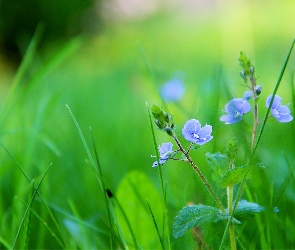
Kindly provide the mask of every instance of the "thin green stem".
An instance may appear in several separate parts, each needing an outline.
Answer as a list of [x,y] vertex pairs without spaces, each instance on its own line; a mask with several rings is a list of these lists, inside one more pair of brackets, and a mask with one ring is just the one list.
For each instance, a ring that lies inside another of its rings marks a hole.
[[178,139],[174,134],[173,136],[172,136],[178,146],[180,150],[185,156],[188,162],[193,168],[197,173],[205,186],[217,204],[221,210],[225,213],[225,210],[221,202],[215,193],[212,189],[209,183],[201,171],[198,167],[193,161],[188,153],[183,147]]
[[[231,216],[233,213],[233,185],[229,185],[227,188],[227,195],[228,211]],[[236,250],[236,243],[235,236],[234,225],[231,221],[229,228],[230,240],[231,244],[231,248],[232,250]],[[233,162],[231,161],[229,165],[229,170],[232,170],[233,168]]]
[[256,97],[254,107],[254,120],[252,134],[251,151],[253,154],[255,145],[256,140],[258,124],[259,124],[258,117],[258,100]]

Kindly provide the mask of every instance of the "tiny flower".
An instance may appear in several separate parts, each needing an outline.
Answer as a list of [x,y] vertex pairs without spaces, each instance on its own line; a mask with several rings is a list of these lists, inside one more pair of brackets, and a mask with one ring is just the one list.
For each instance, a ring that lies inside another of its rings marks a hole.
[[225,124],[232,124],[241,121],[243,115],[251,110],[251,105],[245,99],[241,98],[235,98],[230,101],[230,102],[226,104],[225,108],[225,112],[226,112],[229,114],[221,116],[220,120],[225,122]]
[[211,137],[212,127],[213,126],[208,125],[203,126],[205,127],[201,127],[201,125],[198,120],[194,119],[190,119],[192,120],[187,121],[182,130],[182,134],[185,139],[190,142],[196,143],[197,144],[202,145],[210,141],[213,137],[212,135]]
[[[159,160],[160,164],[164,164],[167,160],[175,154],[174,150],[173,152],[172,150],[172,146],[173,146],[171,142],[167,143],[163,143],[162,146],[160,146],[158,147],[160,155],[160,159]],[[158,165],[158,161],[155,161],[152,166],[153,167],[157,167]]]
[[[282,101],[282,97],[281,99],[278,95],[275,95],[271,108],[271,112],[273,117],[275,118],[280,122],[288,122],[293,120],[293,118],[290,113],[291,113],[289,108],[285,105],[281,105]],[[272,97],[272,95],[271,95],[267,98],[266,103],[266,107],[269,107]]]
[[185,93],[185,86],[182,80],[177,78],[173,78],[167,82],[160,87],[160,94],[164,101],[168,101],[175,102],[180,101],[183,97]]

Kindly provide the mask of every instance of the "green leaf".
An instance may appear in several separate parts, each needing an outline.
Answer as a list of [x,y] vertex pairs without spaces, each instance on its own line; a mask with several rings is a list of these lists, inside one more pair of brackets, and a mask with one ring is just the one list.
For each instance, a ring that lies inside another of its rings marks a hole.
[[225,188],[228,186],[230,186],[241,182],[246,174],[247,174],[249,170],[249,166],[244,167],[244,166],[240,167],[236,167],[230,170],[229,170],[220,183],[219,182],[220,187]]
[[[205,223],[215,223],[219,221],[226,220],[227,220],[231,217],[228,213],[224,213],[219,209],[214,207],[202,205],[203,204],[198,204],[200,205],[193,205],[184,207],[178,214],[175,218],[173,226],[173,235],[176,239],[177,238],[184,235],[186,231],[191,229],[196,226],[200,226],[204,224]],[[233,218],[232,222],[239,224],[241,224],[241,222],[234,218]]]
[[226,155],[229,161],[234,161],[237,156],[238,149],[238,145],[235,139],[234,138],[230,140],[227,146],[227,150]]
[[254,215],[254,213],[259,213],[265,210],[266,209],[262,206],[261,206],[256,203],[249,202],[246,200],[241,200],[238,204],[238,205],[235,211],[235,217],[239,218],[240,219],[244,219],[246,218]]
[[[162,211],[163,203],[157,190],[144,173],[137,171],[132,171],[125,176],[119,185],[115,196],[116,196],[125,212],[126,216],[123,215],[122,212],[118,206],[115,207],[115,211],[117,215],[118,221],[122,231],[126,239],[131,239],[131,234],[126,221],[126,217],[132,229],[134,235],[139,245],[144,249],[157,249],[161,248],[157,231],[154,221],[158,226],[162,226],[163,220],[163,213]],[[129,245],[129,249],[138,248],[131,241]],[[153,216],[151,216],[151,208],[153,212]],[[149,207],[147,204],[148,201]]]
[[222,179],[227,172],[228,170],[228,162],[225,155],[224,155],[219,152],[218,152],[214,154],[208,153],[206,153],[206,159],[208,163],[212,170],[212,179],[218,183],[222,181]]

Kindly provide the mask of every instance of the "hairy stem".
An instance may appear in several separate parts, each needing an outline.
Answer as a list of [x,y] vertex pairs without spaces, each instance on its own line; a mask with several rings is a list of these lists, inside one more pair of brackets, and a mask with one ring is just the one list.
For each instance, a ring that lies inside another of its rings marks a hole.
[[187,160],[189,163],[197,173],[201,179],[203,183],[215,201],[219,207],[224,213],[225,211],[225,210],[221,202],[218,198],[215,193],[212,189],[209,183],[201,171],[198,167],[193,161],[188,153],[183,147],[178,139],[174,134],[173,136],[172,136],[178,146],[180,150],[185,156]]

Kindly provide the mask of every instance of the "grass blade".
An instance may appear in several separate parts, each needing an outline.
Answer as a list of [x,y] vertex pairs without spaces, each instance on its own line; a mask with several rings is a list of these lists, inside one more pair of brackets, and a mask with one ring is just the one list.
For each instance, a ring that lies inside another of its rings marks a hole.
[[[88,157],[91,164],[91,167],[95,173],[98,181],[101,188],[104,193],[107,204],[107,208],[108,210],[110,215],[109,220],[111,226],[112,223],[111,218],[115,219],[116,217],[115,213],[112,207],[112,203],[110,201],[107,196],[107,189],[105,184],[102,178],[102,172],[95,144],[94,140],[92,141],[93,143],[96,157],[97,165],[95,163],[85,138],[76,118],[68,105],[66,105],[67,108],[69,112],[78,131],[80,138],[82,141],[83,145]],[[117,227],[121,241],[124,242],[126,250],[128,248],[126,244],[126,242],[118,224],[117,220],[115,220],[115,223]]]
[[146,201],[151,215],[153,220],[153,222],[155,226],[159,239],[161,245],[163,250],[165,249],[164,247],[164,243],[160,233],[159,230],[158,226],[153,213],[151,208],[148,202],[149,201]]
[[[140,249],[140,246],[138,244],[134,233],[132,227],[128,218],[125,211],[116,197],[114,197],[114,199],[119,208],[119,209],[121,212],[124,218],[131,235],[134,245],[136,249]],[[128,248],[127,246],[126,248]]]
[[[31,219],[31,208],[30,208],[26,217],[26,219],[24,223],[24,232],[23,241],[21,247],[23,249],[28,249],[29,237],[30,233]],[[28,201],[30,201],[32,199],[34,192],[34,181],[33,179],[31,186],[32,184],[31,191],[31,192],[28,197]]]
[[[59,232],[59,233],[62,238],[62,240],[64,243],[63,247],[66,248],[67,248],[65,242],[65,241],[61,228],[60,228],[58,223],[52,212],[47,204],[37,189],[37,194],[38,194],[42,202],[45,206],[48,211],[50,216],[56,227]],[[32,181],[15,159],[8,150],[3,144],[1,144],[3,148],[11,158],[18,168],[22,173],[28,181],[29,182],[31,183]]]
[[287,56],[285,62],[281,71],[277,82],[273,92],[272,95],[273,95],[268,109],[267,110],[262,126],[260,130],[260,132],[256,141],[255,148],[254,146],[253,154],[255,154],[255,152],[260,141],[261,136],[265,127],[267,119],[269,115],[272,104],[274,100],[275,95],[279,87],[283,76],[285,72],[285,70],[289,61],[291,53],[293,49],[295,42],[295,38],[292,43],[291,47]]
[[49,227],[47,222],[43,220],[42,219],[37,213],[35,210],[34,210],[27,204],[23,201],[16,197],[16,199],[17,199],[25,206],[31,211],[31,213],[35,215],[49,231],[53,237],[54,237],[57,242],[63,249],[67,249],[65,245],[60,241],[52,229]]
[[30,209],[40,186],[49,170],[51,166],[51,163],[43,175],[41,179],[41,180],[38,185],[35,189],[33,193],[32,197],[28,205],[20,224],[14,241],[12,248],[15,248],[16,243],[20,234],[21,229],[24,223],[26,217]]

